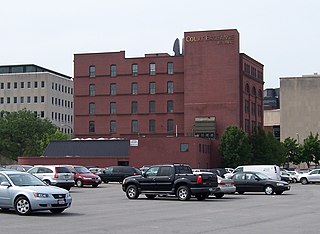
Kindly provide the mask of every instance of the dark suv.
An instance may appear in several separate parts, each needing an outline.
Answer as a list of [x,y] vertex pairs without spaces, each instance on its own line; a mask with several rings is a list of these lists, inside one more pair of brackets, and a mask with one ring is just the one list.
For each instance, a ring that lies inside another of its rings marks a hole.
[[102,173],[98,174],[101,178],[101,179],[104,183],[113,182],[117,182],[121,183],[126,177],[136,175],[141,175],[141,171],[139,169],[129,166],[111,166],[113,167],[108,167],[103,169]]

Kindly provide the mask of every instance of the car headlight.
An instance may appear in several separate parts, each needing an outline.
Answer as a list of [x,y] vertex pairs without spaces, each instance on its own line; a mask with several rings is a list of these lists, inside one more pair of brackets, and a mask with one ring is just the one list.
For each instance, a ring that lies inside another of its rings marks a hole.
[[284,184],[282,183],[278,183],[275,185],[280,186],[284,186]]
[[50,195],[43,193],[39,193],[35,192],[33,193],[34,197],[39,198],[48,198],[49,196]]

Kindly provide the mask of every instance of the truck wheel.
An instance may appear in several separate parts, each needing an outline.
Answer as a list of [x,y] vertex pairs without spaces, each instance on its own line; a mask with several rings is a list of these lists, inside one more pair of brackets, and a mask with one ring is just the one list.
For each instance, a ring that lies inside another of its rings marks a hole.
[[191,193],[188,187],[186,186],[181,186],[177,189],[177,193],[176,194],[179,200],[181,201],[185,201],[190,200],[191,194]]
[[219,199],[223,197],[224,195],[224,193],[215,193],[214,196]]
[[137,186],[133,185],[129,185],[126,190],[126,194],[129,199],[137,199],[139,196],[139,194]]

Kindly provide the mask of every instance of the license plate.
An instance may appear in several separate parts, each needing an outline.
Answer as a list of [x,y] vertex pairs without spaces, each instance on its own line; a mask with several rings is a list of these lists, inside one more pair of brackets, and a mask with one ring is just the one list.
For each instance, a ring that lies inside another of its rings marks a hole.
[[226,187],[230,187],[231,185],[228,183],[225,184]]
[[65,204],[65,200],[58,200],[58,204],[63,205],[61,204]]

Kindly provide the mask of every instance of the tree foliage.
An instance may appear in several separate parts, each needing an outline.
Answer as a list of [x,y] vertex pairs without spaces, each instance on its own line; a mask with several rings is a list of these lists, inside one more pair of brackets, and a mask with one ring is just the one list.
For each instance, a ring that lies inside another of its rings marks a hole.
[[0,152],[2,156],[9,158],[16,161],[19,156],[38,156],[42,154],[50,139],[53,139],[57,131],[56,126],[51,123],[48,119],[42,119],[36,116],[33,112],[25,110],[21,110],[16,112],[2,112],[2,117],[0,117]]
[[291,162],[295,163],[293,164],[298,164],[302,161],[301,156],[299,144],[298,144],[296,139],[289,137],[282,142],[282,143],[284,150],[284,154],[287,161],[287,165]]
[[246,164],[250,163],[252,157],[251,148],[248,138],[243,130],[234,126],[229,126],[226,130],[223,136],[222,137],[220,147],[220,155],[222,155],[222,162],[224,166],[233,167],[235,167],[239,165]]
[[313,162],[317,165],[319,164],[320,156],[320,142],[318,138],[318,133],[315,135],[312,134],[314,133],[310,133],[310,134],[305,140],[304,138],[304,143],[302,148],[301,151],[301,157],[302,161],[307,163],[308,167],[310,167],[310,163]]

